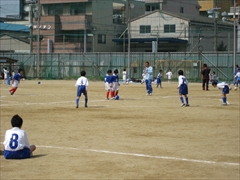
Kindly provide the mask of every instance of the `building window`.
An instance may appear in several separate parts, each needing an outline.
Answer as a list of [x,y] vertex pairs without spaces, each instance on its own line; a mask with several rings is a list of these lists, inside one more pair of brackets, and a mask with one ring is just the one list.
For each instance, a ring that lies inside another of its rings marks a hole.
[[151,8],[150,7],[148,4],[146,7],[146,11],[149,12]]
[[184,13],[184,8],[182,7],[180,7],[180,13]]
[[49,5],[48,8],[48,15],[52,16],[57,15],[63,15],[63,6],[60,4],[56,4],[54,5]]
[[151,33],[151,26],[149,25],[140,25],[140,33],[143,33],[141,34],[146,33]]
[[164,33],[175,33],[176,31],[176,26],[174,25],[164,25]]
[[85,14],[85,3],[73,3],[75,4],[71,4],[70,7],[70,14],[73,15]]
[[98,43],[101,44],[106,44],[106,35],[101,34],[99,35],[98,36]]

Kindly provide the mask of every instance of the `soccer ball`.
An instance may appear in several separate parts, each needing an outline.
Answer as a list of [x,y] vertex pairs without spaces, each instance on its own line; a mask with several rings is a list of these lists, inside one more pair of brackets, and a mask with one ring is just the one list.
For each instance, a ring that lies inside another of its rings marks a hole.
[[235,87],[234,90],[237,90],[237,87]]
[[119,100],[119,96],[117,94],[115,97],[115,100]]

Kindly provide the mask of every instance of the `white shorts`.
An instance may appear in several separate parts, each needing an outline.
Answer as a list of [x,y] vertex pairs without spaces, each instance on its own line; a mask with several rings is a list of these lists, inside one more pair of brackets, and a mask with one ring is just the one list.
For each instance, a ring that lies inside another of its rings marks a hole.
[[14,80],[13,85],[12,83],[12,87],[18,87],[19,83],[19,81]]
[[111,90],[110,84],[107,82],[105,84],[105,88],[107,91]]
[[8,78],[6,73],[5,75],[4,73],[4,79],[7,79]]
[[114,91],[119,90],[118,87],[118,82],[113,82],[112,90]]
[[126,81],[126,76],[123,76],[123,81]]

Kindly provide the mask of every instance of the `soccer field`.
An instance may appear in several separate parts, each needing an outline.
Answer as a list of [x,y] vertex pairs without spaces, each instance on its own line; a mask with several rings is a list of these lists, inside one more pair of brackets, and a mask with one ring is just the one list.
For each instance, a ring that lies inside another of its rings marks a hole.
[[181,107],[176,82],[171,83],[163,82],[163,89],[157,88],[153,84],[153,96],[146,96],[145,84],[120,85],[119,100],[105,100],[105,93],[104,82],[89,82],[88,93],[88,107],[84,108],[84,96],[80,98],[79,108],[75,108],[76,90],[75,81],[69,80],[42,80],[40,85],[37,80],[25,80],[20,83],[19,87],[12,97],[9,93],[10,86],[0,83],[1,91],[0,105],[1,109],[0,125],[1,144],[4,140],[4,135],[6,130],[11,128],[10,120],[13,115],[18,114],[23,118],[23,129],[27,132],[30,143],[35,144],[37,148],[32,158],[21,160],[5,160],[3,156],[3,146],[1,146],[1,153],[0,160],[1,166],[0,179],[127,179],[232,179],[239,179],[240,156],[239,152],[240,130],[240,90],[231,90],[227,96],[228,106],[222,106],[221,91],[217,88],[210,87],[210,91],[202,91],[201,83],[189,83],[189,101],[190,107]]

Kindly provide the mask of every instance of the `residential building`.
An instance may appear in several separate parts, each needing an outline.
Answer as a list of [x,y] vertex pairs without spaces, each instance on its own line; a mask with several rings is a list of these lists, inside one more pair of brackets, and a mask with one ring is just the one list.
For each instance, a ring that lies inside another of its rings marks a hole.
[[[135,18],[145,13],[145,3],[140,1],[131,1],[134,7],[130,12],[128,2],[129,1],[123,0],[57,0],[40,0],[41,8],[41,14],[38,26],[38,18],[36,13],[33,19],[33,35],[35,40],[33,43],[33,53],[38,51],[37,45],[38,43],[38,35],[41,37],[40,42],[40,47],[39,49],[40,53],[46,53],[50,52],[59,53],[84,52],[105,52],[118,51],[122,50],[122,47],[112,42],[112,39],[120,36],[122,32],[126,29],[128,20],[130,17]],[[131,16],[128,15],[131,11]]]
[[20,25],[8,23],[4,23],[0,22],[0,52],[10,52],[29,53],[30,51],[30,40],[29,35],[30,29],[29,27],[24,25]]
[[221,17],[221,13],[224,12],[228,12],[231,6],[233,6],[233,1],[235,0],[198,0],[199,3],[201,7],[200,10],[200,15],[203,16],[209,16],[208,12],[207,11],[212,9],[217,8],[217,10],[219,14],[218,16]]
[[148,13],[156,10],[157,9],[162,11],[166,11],[174,13],[181,13],[195,15],[199,15],[199,10],[201,7],[198,2],[198,0],[145,0],[146,6],[146,13]]
[[[210,18],[179,13],[172,13],[164,11],[156,10],[152,12],[131,20],[131,52],[181,52],[217,51],[220,44],[222,43],[227,46],[227,50],[232,50],[233,48],[231,43],[233,38],[233,24],[223,23],[220,19],[216,24],[214,19]],[[114,42],[119,43],[126,43],[129,41],[123,38],[121,39],[113,39]],[[153,51],[154,41],[157,42],[155,46],[156,50]]]

